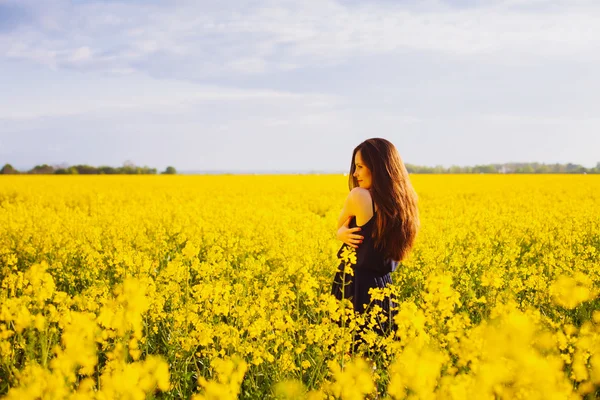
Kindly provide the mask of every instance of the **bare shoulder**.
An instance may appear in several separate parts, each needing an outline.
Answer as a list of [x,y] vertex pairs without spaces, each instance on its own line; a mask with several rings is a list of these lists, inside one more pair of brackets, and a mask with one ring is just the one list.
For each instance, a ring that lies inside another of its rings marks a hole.
[[350,193],[353,199],[357,204],[362,203],[364,203],[370,205],[371,203],[371,195],[369,190],[364,188],[358,187],[356,187],[352,189]]
[[371,194],[369,190],[364,188],[356,187],[351,190],[350,195],[352,200],[354,211],[358,221],[356,222],[360,222],[367,221],[373,214],[372,205]]

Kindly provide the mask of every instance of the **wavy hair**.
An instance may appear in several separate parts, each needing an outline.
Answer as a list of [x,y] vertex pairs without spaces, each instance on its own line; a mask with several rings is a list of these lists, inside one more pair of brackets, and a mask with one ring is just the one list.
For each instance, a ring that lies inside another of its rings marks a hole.
[[386,257],[399,262],[405,259],[412,248],[420,225],[419,214],[417,205],[418,197],[412,185],[406,168],[395,146],[386,139],[378,138],[370,138],[359,144],[353,151],[349,177],[349,190],[358,186],[357,179],[353,176],[355,171],[355,154],[360,151],[362,160],[371,172],[372,183],[370,190],[374,202],[378,207],[373,235],[375,246]]

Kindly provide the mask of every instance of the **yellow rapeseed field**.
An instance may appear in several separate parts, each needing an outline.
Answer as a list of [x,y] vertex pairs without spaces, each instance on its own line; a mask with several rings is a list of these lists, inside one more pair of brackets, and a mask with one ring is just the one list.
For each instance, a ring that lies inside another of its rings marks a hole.
[[[344,175],[302,176],[247,176],[2,176],[0,184],[0,397],[11,399],[142,399],[153,398],[232,399],[236,398],[547,399],[593,398],[600,395],[600,176],[532,175],[411,176],[419,198],[421,229],[410,257],[391,275],[395,285],[372,296],[394,295],[399,304],[397,333],[379,337],[370,330],[373,315],[354,316],[347,302],[339,303],[330,294],[331,282],[339,262],[353,263],[353,252],[347,251],[337,260],[336,222],[348,190]],[[365,342],[356,354],[350,351],[359,334]]]

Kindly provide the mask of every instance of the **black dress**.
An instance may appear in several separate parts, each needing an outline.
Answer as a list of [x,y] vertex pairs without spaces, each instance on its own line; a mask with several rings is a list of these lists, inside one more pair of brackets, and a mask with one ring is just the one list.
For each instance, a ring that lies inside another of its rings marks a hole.
[[[378,318],[379,323],[373,329],[381,335],[387,335],[391,329],[395,331],[396,327],[393,318],[397,312],[395,300],[387,296],[382,300],[370,301],[369,288],[383,288],[392,283],[391,274],[396,269],[398,262],[385,257],[374,245],[374,240],[371,236],[375,222],[376,214],[373,203],[373,216],[367,223],[361,226],[361,230],[357,233],[364,237],[363,241],[356,250],[356,264],[351,265],[353,271],[353,275],[343,273],[346,262],[341,260],[342,251],[349,246],[344,243],[339,250],[337,254],[340,263],[333,281],[331,292],[338,300],[345,298],[351,301],[356,312],[363,313],[368,310],[375,304],[379,305],[388,319],[384,322]],[[349,225],[350,229],[356,227],[356,217],[352,217]]]

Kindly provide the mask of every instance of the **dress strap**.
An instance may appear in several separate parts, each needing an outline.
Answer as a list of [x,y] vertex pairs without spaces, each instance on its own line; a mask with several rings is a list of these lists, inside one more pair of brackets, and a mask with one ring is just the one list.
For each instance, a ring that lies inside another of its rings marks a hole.
[[373,214],[375,214],[375,210],[374,201],[372,196],[371,194],[372,206]]

